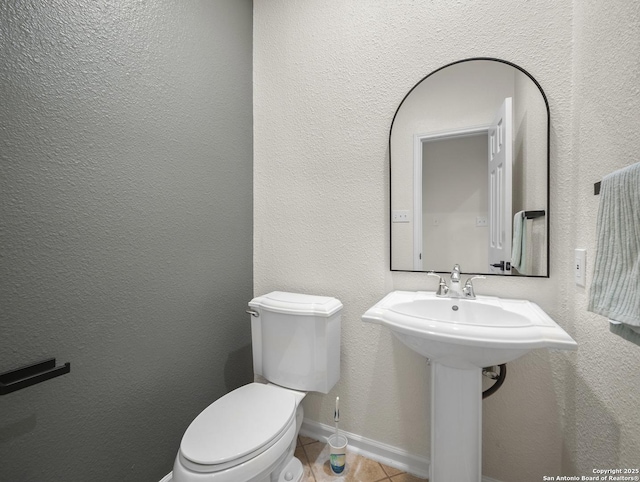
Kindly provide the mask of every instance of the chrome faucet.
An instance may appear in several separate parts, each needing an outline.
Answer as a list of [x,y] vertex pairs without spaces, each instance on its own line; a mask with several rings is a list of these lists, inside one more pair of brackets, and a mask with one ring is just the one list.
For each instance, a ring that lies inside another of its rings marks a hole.
[[474,275],[467,279],[463,289],[463,292],[464,298],[469,299],[476,299],[476,294],[475,296],[474,288],[472,282],[472,280],[477,279],[486,279],[486,277],[482,275]]
[[452,270],[450,278],[450,285],[448,286],[443,278],[439,275],[432,271],[428,272],[427,275],[431,276],[435,276],[439,278],[438,290],[436,292],[437,297],[459,298],[470,299],[476,299],[472,280],[477,279],[485,279],[485,276],[479,275],[475,275],[468,278],[461,289],[461,285],[460,278],[461,274],[459,265],[455,264]]
[[460,284],[460,266],[456,263],[453,268],[450,276],[449,297],[454,298],[460,298],[464,296],[463,291]]
[[436,296],[439,297],[446,297],[448,293],[449,289],[449,288],[446,284],[445,280],[439,275],[432,271],[431,271],[426,274],[429,276],[434,276],[439,278],[438,290],[436,292]]

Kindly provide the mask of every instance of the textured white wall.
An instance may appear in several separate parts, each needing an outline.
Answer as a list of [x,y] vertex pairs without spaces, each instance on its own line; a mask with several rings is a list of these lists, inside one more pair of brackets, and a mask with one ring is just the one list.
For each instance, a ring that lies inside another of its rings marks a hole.
[[[562,223],[569,228],[562,240],[568,254],[575,247],[586,248],[589,261],[594,259],[596,221],[599,197],[593,195],[593,183],[613,171],[640,161],[640,2],[602,2],[590,1],[575,1],[573,26],[574,34],[574,62],[572,82],[574,87],[574,118],[571,127],[573,150],[572,163],[561,162],[559,180],[555,187],[556,194],[566,208],[560,212]],[[587,290],[575,286],[569,276],[560,280],[561,295],[567,302],[563,304],[563,316],[581,347],[568,370],[565,426],[563,441],[566,450],[563,472],[583,474],[595,466],[623,467],[640,465],[640,419],[638,408],[640,397],[640,348],[610,333],[605,318],[586,312]],[[587,284],[591,278],[591,267],[587,265]]]
[[388,132],[393,114],[406,92],[427,73],[451,61],[476,56],[500,57],[522,66],[540,82],[549,100],[551,112],[551,267],[549,280],[493,278],[477,282],[478,293],[533,299],[579,341],[578,353],[537,351],[509,364],[509,378],[499,392],[484,402],[484,473],[503,481],[540,481],[543,475],[590,474],[593,468],[637,465],[640,440],[636,402],[640,395],[638,348],[608,333],[605,321],[586,312],[585,290],[574,286],[571,269],[573,248],[587,246],[592,256],[597,200],[592,194],[592,184],[610,170],[638,161],[638,43],[638,2],[574,2],[566,1],[446,2],[311,0],[300,2],[257,0],[254,6],[254,288],[257,295],[276,288],[337,296],[344,304],[342,379],[330,395],[309,395],[305,403],[307,417],[330,425],[333,399],[340,395],[344,429],[427,456],[429,451],[428,369],[424,360],[394,339],[387,329],[362,323],[360,315],[392,289],[434,289],[435,281],[422,274],[389,272]]
[[166,2],[56,0],[44,2],[0,2],[0,372],[55,355],[60,363],[70,361],[72,373],[0,398],[0,480],[8,482],[113,481],[153,481],[170,471],[184,430],[199,411],[228,390],[251,380],[250,328],[244,309],[252,294],[252,104],[251,100],[252,8],[250,0]]

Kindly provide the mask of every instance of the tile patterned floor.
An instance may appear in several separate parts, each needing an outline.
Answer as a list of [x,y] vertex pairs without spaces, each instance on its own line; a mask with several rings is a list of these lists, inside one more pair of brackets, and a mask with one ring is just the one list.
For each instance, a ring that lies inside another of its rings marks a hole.
[[329,449],[328,444],[310,438],[299,436],[295,456],[302,462],[304,469],[304,476],[301,482],[326,482],[330,481],[341,482],[423,482],[427,480],[403,472],[396,469],[351,453],[347,452],[347,459],[344,473],[339,476],[332,474],[329,464]]

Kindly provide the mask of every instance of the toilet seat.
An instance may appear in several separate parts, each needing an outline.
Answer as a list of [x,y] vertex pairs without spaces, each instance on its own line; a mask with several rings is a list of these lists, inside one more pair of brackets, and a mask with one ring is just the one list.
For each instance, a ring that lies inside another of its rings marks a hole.
[[295,423],[295,416],[297,405],[296,398],[291,391],[271,385],[251,383],[231,392],[214,402],[195,418],[185,433],[180,445],[179,458],[184,467],[198,473],[211,473],[228,469],[254,458],[267,450],[287,434]]

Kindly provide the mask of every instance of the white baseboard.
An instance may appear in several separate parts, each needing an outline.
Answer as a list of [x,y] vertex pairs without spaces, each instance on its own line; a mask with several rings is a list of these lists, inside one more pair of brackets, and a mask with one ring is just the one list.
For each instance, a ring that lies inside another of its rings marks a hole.
[[[349,451],[384,464],[423,478],[427,478],[429,474],[429,460],[424,457],[417,456],[406,451],[359,435],[343,431],[340,432],[348,438],[348,443]],[[304,418],[299,434],[320,441],[325,441],[335,432],[333,427]]]
[[[412,454],[402,449],[386,444],[355,434],[349,432],[341,431],[348,439],[348,443],[349,451],[363,456],[369,459],[376,461],[422,478],[428,478],[430,462],[428,458]],[[335,432],[333,427],[304,418],[299,434],[313,439],[326,442],[329,437]],[[483,476],[481,482],[500,482],[498,480]]]

